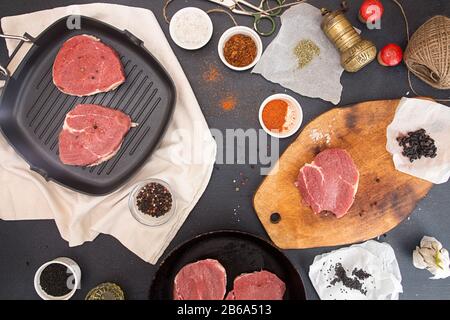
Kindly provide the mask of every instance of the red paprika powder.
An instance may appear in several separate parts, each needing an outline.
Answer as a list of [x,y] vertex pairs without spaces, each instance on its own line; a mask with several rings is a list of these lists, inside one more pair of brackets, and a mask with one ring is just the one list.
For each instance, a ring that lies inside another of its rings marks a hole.
[[288,104],[285,100],[277,99],[269,102],[265,105],[262,113],[262,117],[265,127],[271,131],[276,131],[281,132],[286,129],[285,127],[287,112],[288,114]]

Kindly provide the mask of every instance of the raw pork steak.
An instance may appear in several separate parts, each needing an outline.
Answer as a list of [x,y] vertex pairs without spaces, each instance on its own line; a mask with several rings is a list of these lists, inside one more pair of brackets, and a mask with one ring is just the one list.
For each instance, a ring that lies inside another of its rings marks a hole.
[[227,294],[226,300],[282,300],[286,290],[285,283],[274,274],[264,270],[262,271],[239,275],[234,281],[233,290]]
[[89,104],[80,104],[67,114],[65,120],[63,128],[59,136],[59,155],[60,159],[64,164],[80,166],[90,166],[97,165],[112,158],[119,150],[125,136],[131,127],[131,120],[129,116],[119,111],[97,105]]
[[226,272],[224,267],[216,260],[211,259],[207,259],[186,265],[182,268],[175,277],[173,295],[174,300],[223,300],[226,292]]
[[316,214],[326,211],[332,212],[339,218],[345,215],[352,205],[358,188],[359,178],[359,173],[350,155],[344,149],[327,149],[318,154],[311,164],[307,164],[301,168],[296,185],[299,189],[305,203],[310,206]]
[[60,91],[67,94],[77,96],[88,96],[103,92],[107,92],[113,90],[125,81],[125,74],[121,62],[117,53],[111,48],[104,44],[98,39],[89,35],[79,35],[71,38],[65,42],[59,51],[54,62],[53,69],[53,82]]

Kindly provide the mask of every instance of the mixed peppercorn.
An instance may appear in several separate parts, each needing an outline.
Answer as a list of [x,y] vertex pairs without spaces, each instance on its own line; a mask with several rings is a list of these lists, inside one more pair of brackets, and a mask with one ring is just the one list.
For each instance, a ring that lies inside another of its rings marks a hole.
[[158,183],[153,182],[148,184],[141,188],[137,195],[136,200],[136,204],[138,209],[143,213],[149,215],[153,217],[160,217],[162,216],[171,210],[173,201],[172,196],[169,190],[164,186]]

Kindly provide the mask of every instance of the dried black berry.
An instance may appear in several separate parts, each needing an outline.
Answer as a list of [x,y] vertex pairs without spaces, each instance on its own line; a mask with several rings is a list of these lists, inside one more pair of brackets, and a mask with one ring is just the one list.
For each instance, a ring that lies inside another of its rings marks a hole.
[[411,163],[423,157],[435,158],[437,155],[437,148],[435,145],[435,141],[428,135],[426,133],[425,129],[420,129],[413,132],[408,132],[407,136],[400,136],[396,138],[399,144],[403,149],[402,155],[408,158]]

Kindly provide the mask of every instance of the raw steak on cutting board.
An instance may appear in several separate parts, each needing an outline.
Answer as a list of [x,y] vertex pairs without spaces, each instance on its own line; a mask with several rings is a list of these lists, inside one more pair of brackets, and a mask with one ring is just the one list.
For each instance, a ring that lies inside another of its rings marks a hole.
[[239,275],[234,281],[233,290],[228,293],[226,300],[282,300],[286,290],[286,284],[274,274],[264,270],[262,271]]
[[92,166],[97,165],[112,158],[119,150],[123,141],[124,137],[130,129],[132,124],[129,116],[120,111],[93,104],[80,104],[67,114],[64,123],[63,129],[59,136],[59,155],[60,159],[64,164],[80,166]]
[[327,149],[319,153],[311,164],[306,164],[301,168],[296,185],[299,189],[305,203],[311,207],[316,214],[326,211],[332,212],[339,218],[345,215],[352,205],[358,188],[359,178],[359,173],[350,155],[345,150],[335,148],[333,149]]
[[226,292],[226,272],[224,267],[217,260],[211,259],[205,259],[185,266],[179,271],[175,278],[174,282],[173,299],[176,300],[223,300]]
[[79,35],[71,38],[65,42],[59,51],[54,62],[53,69],[53,81],[56,87],[61,91],[66,94],[77,96],[88,96],[103,92],[107,92],[115,89],[125,81],[125,75],[122,64],[117,53],[111,48],[103,43],[98,39],[89,35]]

